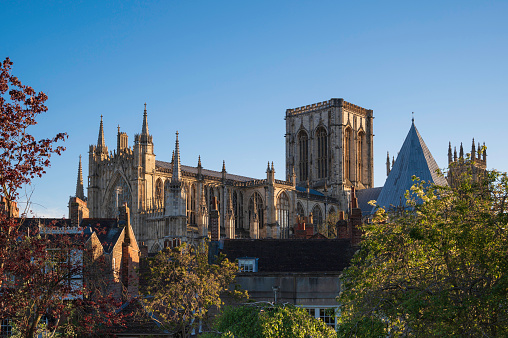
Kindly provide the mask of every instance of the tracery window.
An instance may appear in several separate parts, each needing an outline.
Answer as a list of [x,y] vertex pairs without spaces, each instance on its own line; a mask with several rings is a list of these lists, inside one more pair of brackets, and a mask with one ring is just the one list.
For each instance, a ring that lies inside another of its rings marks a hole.
[[358,134],[357,147],[357,160],[358,166],[357,175],[357,181],[361,182],[363,178],[363,163],[364,143],[365,133],[361,132]]
[[328,149],[327,144],[327,133],[324,127],[319,127],[317,131],[318,151],[318,159],[317,157],[318,165],[318,178],[327,178],[327,169],[328,171],[327,164],[328,161],[327,154]]
[[316,231],[323,223],[323,217],[321,209],[319,206],[320,205],[315,205],[313,209],[312,208],[313,219],[313,223],[315,227]]
[[283,238],[287,238],[288,236],[289,222],[289,199],[286,193],[282,192],[279,197],[277,203],[277,217],[280,227],[281,233],[280,237]]
[[352,129],[348,128],[345,130],[344,143],[344,175],[346,179],[350,179],[350,158],[351,138],[351,130]]
[[188,224],[192,224],[192,225],[196,224],[196,212],[195,214],[196,208],[196,188],[194,184],[190,187],[190,195],[187,200],[188,201],[187,206],[187,219]]
[[259,225],[261,228],[264,224],[264,206],[263,201],[260,194],[256,192],[250,197],[249,202],[248,210],[249,222],[249,229],[250,227],[251,216],[254,214],[254,198],[256,202],[256,203]]
[[161,207],[163,204],[163,195],[164,197],[163,185],[162,181],[159,177],[156,182],[155,193],[155,206],[157,207]]
[[305,216],[304,208],[303,207],[301,203],[299,201],[297,204],[297,215],[301,216]]
[[300,181],[306,181],[308,178],[308,136],[306,132],[302,130],[298,135],[299,151],[299,169]]

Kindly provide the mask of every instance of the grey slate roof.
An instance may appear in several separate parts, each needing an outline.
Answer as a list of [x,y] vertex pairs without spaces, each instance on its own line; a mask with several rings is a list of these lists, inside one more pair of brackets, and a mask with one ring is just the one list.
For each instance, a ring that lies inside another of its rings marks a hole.
[[412,177],[414,175],[427,182],[432,182],[439,185],[446,186],[447,182],[443,176],[439,176],[436,172],[439,168],[418,131],[415,126],[413,121],[408,134],[402,146],[395,162],[378,197],[377,204],[385,209],[391,206],[396,207],[400,205],[405,206],[406,202],[404,195],[406,191],[410,189],[413,184]]
[[360,189],[355,192],[358,202],[358,206],[361,210],[363,216],[367,216],[371,214],[372,210],[372,206],[367,203],[372,200],[377,200],[381,191],[383,187],[376,187],[374,188],[364,189]]

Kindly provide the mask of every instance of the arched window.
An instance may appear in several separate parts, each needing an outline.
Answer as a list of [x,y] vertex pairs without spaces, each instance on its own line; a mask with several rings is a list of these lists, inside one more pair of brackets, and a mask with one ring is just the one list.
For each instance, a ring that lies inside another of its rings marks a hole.
[[162,181],[159,177],[156,182],[155,193],[155,206],[157,207],[161,207],[163,204],[163,195],[164,197],[163,185]]
[[249,222],[249,229],[250,227],[251,216],[253,215],[254,209],[254,198],[256,202],[256,204],[259,223],[259,227],[262,227],[264,224],[264,206],[263,201],[260,194],[256,192],[250,197],[249,202],[248,210]]
[[328,149],[327,144],[327,133],[324,127],[319,127],[316,133],[317,137],[318,145],[318,155],[317,159],[318,163],[318,178],[327,178],[327,161],[328,163],[327,154]]
[[316,231],[323,223],[323,217],[321,209],[319,206],[320,205],[315,205],[313,209],[312,208],[313,219],[313,223],[315,227]]
[[357,161],[358,165],[357,174],[357,181],[361,182],[363,178],[363,172],[364,168],[363,163],[364,143],[365,133],[361,131],[358,135],[357,146]]
[[300,216],[305,216],[305,212],[303,207],[301,203],[299,201],[297,204],[297,215]]
[[277,217],[280,227],[280,238],[287,238],[288,236],[289,222],[289,199],[286,193],[282,192],[279,197],[277,203]]
[[308,178],[308,136],[306,132],[302,130],[303,131],[300,131],[298,135],[299,153],[299,169],[300,181],[306,181]]
[[214,203],[213,205],[213,200],[215,196],[214,194],[214,190],[213,187],[210,187],[209,190],[209,200],[208,198],[209,206],[209,210],[214,210],[215,208]]
[[352,129],[348,128],[345,130],[344,143],[344,175],[346,179],[350,179],[350,158],[351,138],[351,130]]
[[187,207],[187,218],[188,224],[196,224],[196,212],[195,214],[196,208],[196,188],[194,184],[190,186],[190,197],[188,194],[187,202],[188,200]]
[[238,196],[236,191],[234,191],[232,195],[232,204],[234,212],[234,227],[237,228],[238,228],[239,224],[238,219],[239,218],[238,213]]
[[236,217],[238,218],[238,228],[243,228],[244,226],[244,215],[243,198],[243,194],[241,191],[238,196],[238,213]]
[[[164,201],[168,201],[167,200],[169,196],[170,190],[170,179],[167,179],[164,184]],[[164,204],[165,206],[165,203]]]

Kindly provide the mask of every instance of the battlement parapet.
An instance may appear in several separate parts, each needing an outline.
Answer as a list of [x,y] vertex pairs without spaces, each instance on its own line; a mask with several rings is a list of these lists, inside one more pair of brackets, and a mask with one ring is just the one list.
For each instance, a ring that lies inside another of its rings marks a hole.
[[332,107],[342,107],[347,110],[352,112],[366,116],[372,116],[372,110],[367,109],[348,102],[341,98],[341,99],[336,98],[332,98],[332,99],[292,109],[286,109],[286,116],[297,115],[304,113],[307,113]]

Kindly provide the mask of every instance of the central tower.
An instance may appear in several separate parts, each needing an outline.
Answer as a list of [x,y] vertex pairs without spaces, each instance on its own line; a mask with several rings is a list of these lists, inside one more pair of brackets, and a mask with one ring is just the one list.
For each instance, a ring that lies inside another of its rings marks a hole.
[[310,188],[322,191],[328,190],[331,195],[340,199],[353,185],[358,189],[373,188],[373,111],[347,102],[342,99],[333,99],[293,109],[286,109],[286,177],[291,177],[292,173],[296,174],[296,186],[306,187],[308,183]]

